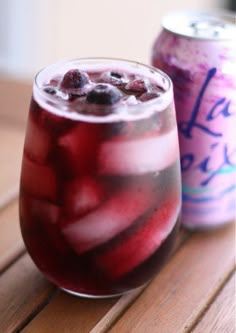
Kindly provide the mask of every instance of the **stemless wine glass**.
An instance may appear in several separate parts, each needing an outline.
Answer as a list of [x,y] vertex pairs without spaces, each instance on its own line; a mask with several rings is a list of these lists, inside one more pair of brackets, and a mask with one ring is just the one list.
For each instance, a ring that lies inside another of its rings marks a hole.
[[68,61],[47,67],[36,76],[28,119],[22,166],[20,189],[20,218],[22,235],[29,253],[37,266],[47,278],[64,290],[76,295],[88,297],[106,297],[118,295],[139,287],[150,281],[171,253],[177,233],[181,200],[179,154],[177,130],[171,80],[163,72],[148,66],[126,60],[90,58]]

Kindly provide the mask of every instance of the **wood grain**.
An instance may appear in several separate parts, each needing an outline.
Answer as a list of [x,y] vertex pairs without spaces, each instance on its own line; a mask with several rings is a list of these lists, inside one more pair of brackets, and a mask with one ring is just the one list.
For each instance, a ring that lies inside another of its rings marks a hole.
[[21,163],[23,148],[24,135],[24,131],[1,121],[0,124],[0,187],[0,209],[6,205],[18,195]]
[[48,298],[52,293],[55,288],[48,282],[43,277],[35,267],[28,255],[26,254],[22,257],[0,276],[0,333],[10,333],[14,332],[26,322],[43,303],[47,301]]
[[233,224],[224,229],[215,231],[211,233],[196,233],[184,244],[171,261],[159,275],[128,310],[109,332],[116,333],[141,333],[145,332],[166,333],[178,333],[188,332],[210,302],[234,268],[235,262],[235,249],[234,226]]
[[23,242],[21,235],[19,224],[18,209],[18,201],[14,201],[4,209],[5,210],[0,211],[0,265],[0,271],[8,265],[18,256],[25,250]]
[[236,298],[235,300],[236,294],[236,274],[234,273],[223,289],[221,291],[213,303],[210,307],[206,312],[201,320],[192,332],[193,333],[235,333],[236,331]]

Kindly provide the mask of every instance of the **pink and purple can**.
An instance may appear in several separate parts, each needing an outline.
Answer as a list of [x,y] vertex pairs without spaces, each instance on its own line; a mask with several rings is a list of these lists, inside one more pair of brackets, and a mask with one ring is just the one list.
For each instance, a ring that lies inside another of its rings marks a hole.
[[152,57],[152,64],[167,73],[173,81],[178,125],[181,159],[183,200],[182,215],[182,222],[184,226],[193,229],[207,229],[224,225],[235,220],[236,210],[236,15],[226,12],[215,12],[211,13],[197,12],[177,12],[166,16],[163,21],[163,29],[154,43]]

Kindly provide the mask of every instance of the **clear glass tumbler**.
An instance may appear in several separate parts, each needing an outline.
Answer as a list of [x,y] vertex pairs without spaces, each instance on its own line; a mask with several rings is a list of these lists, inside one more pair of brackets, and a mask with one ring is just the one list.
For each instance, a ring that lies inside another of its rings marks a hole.
[[172,251],[178,230],[178,223],[181,201],[179,154],[177,130],[171,80],[162,72],[149,66],[126,60],[92,58],[69,61],[52,65],[42,70],[35,78],[26,134],[22,164],[20,191],[20,218],[22,235],[29,253],[37,266],[44,275],[62,289],[76,295],[88,297],[106,297],[118,295],[139,287],[150,281],[166,260]]

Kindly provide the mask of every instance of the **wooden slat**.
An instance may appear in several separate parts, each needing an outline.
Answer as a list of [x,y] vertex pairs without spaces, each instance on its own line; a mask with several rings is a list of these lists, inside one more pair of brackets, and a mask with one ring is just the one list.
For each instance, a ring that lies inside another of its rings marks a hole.
[[235,248],[234,225],[230,225],[224,229],[215,231],[211,233],[199,233],[194,235],[184,244],[170,263],[159,275],[128,310],[109,332],[118,333],[141,333],[145,332],[166,333],[178,333],[189,332],[191,327],[207,306],[234,268],[235,262]]
[[0,119],[0,183],[0,209],[16,197],[18,193],[20,172],[21,163],[23,148],[24,135],[24,131],[13,127],[8,124],[4,123]]
[[18,260],[6,271],[0,276],[0,332],[6,333],[10,333],[14,332],[25,323],[32,314],[46,302],[48,298],[52,293],[55,288],[43,278],[34,265],[28,255],[25,254],[23,257]]
[[223,289],[221,291],[218,296],[214,302],[207,311],[201,320],[195,328],[192,333],[203,333],[201,332],[208,333],[236,333],[236,302],[235,298],[236,274],[234,273]]
[[13,203],[7,206],[4,210],[0,211],[0,271],[3,269],[21,253],[23,252],[24,246],[20,231],[19,223],[18,210],[18,202],[14,201]]
[[74,333],[82,332],[85,333],[89,332],[94,326],[107,312],[117,300],[115,299],[90,299],[80,298],[61,292],[47,307],[46,311],[43,310],[21,333],[43,333],[47,332]]

